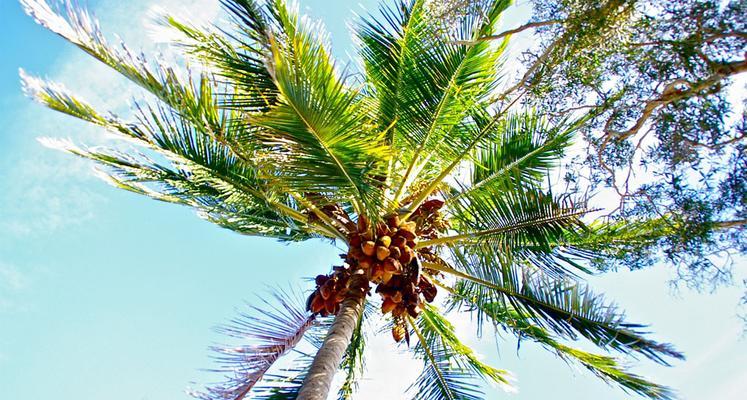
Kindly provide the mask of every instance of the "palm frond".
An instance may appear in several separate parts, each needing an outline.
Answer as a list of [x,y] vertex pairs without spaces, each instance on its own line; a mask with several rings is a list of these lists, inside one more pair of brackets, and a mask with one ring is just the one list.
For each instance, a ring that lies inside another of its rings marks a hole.
[[574,130],[562,129],[562,125],[550,127],[539,115],[531,112],[508,115],[503,122],[496,138],[478,150],[473,160],[472,173],[468,184],[457,189],[457,193],[447,199],[447,203],[454,202],[464,196],[474,196],[478,193],[493,194],[508,190],[514,190],[519,187],[540,187],[550,169],[556,166],[565,151],[570,145]]
[[381,112],[380,128],[390,127],[388,139],[401,153],[400,163],[404,174],[396,184],[396,191],[393,195],[395,203],[410,184],[414,182],[426,164],[444,157],[431,157],[437,153],[449,154],[449,142],[460,140],[463,130],[455,129],[470,113],[473,106],[486,97],[496,81],[496,66],[502,47],[480,43],[465,46],[456,43],[460,39],[468,39],[491,32],[499,17],[509,2],[493,2],[484,13],[474,14],[449,29],[453,34],[444,35],[443,25],[428,15],[425,1],[401,1],[392,8],[381,8],[381,18],[370,17],[359,22],[357,31],[365,67]]
[[408,320],[418,339],[417,347],[424,363],[423,370],[407,391],[415,392],[413,399],[424,400],[448,399],[453,400],[476,400],[484,398],[482,392],[470,380],[474,377],[469,372],[459,368],[454,368],[449,361],[449,354],[442,347],[434,347],[423,335],[418,328],[416,323],[408,315]]
[[98,22],[85,10],[74,7],[70,0],[58,0],[53,7],[45,0],[20,0],[26,13],[32,17],[39,24],[64,38],[90,55],[116,71],[126,78],[145,89],[167,104],[177,109],[181,108],[184,101],[189,100],[176,70],[165,66],[159,63],[149,63],[143,54],[136,54],[123,43],[119,43],[121,49],[116,49],[109,44],[102,33]]
[[449,357],[452,363],[458,367],[471,372],[475,376],[479,377],[488,382],[509,389],[511,388],[511,376],[507,371],[497,369],[480,361],[478,357],[471,348],[461,342],[456,335],[455,328],[441,312],[434,306],[427,303],[418,318],[417,323],[423,337],[431,343],[438,343],[438,346],[430,346],[433,347],[439,347],[450,353]]
[[224,7],[230,12],[234,29],[230,32],[220,28],[197,27],[171,16],[164,16],[162,22],[167,27],[176,31],[180,37],[174,42],[185,50],[187,54],[207,63],[234,92],[222,100],[224,107],[249,112],[265,112],[277,102],[279,93],[272,76],[267,67],[271,34],[269,23],[263,9],[251,1],[223,1]]
[[476,303],[499,303],[507,307],[511,307],[538,326],[549,330],[565,338],[576,340],[579,334],[605,350],[610,349],[629,354],[638,353],[660,364],[669,365],[664,357],[684,359],[683,355],[675,350],[671,345],[660,343],[644,337],[646,333],[640,330],[644,325],[627,322],[624,314],[617,307],[579,283],[566,279],[550,279],[538,271],[523,270],[513,265],[498,265],[495,260],[472,255],[468,256],[454,251],[454,262],[459,268],[432,266],[462,279],[452,288],[455,293]]
[[268,372],[278,359],[294,348],[303,338],[307,331],[313,327],[315,317],[306,313],[303,301],[298,296],[294,296],[282,291],[275,291],[273,295],[273,304],[263,299],[264,307],[250,306],[250,312],[243,312],[229,324],[219,328],[219,332],[249,343],[235,347],[214,347],[220,367],[215,371],[226,374],[224,383],[207,387],[204,392],[195,392],[196,397],[205,400],[229,399],[236,400],[244,399],[252,389]]
[[576,271],[589,272],[579,258],[585,254],[579,252],[575,253],[562,247],[562,239],[571,232],[585,229],[580,217],[588,211],[575,205],[572,201],[565,199],[556,199],[540,190],[529,187],[525,189],[506,190],[499,193],[470,193],[448,204],[450,221],[455,233],[419,243],[418,247],[441,245],[462,248],[507,261],[520,260],[528,262],[554,276],[574,275]]
[[[513,333],[520,340],[528,339],[540,345],[568,363],[575,361],[606,382],[619,385],[623,390],[630,391],[652,399],[674,399],[674,394],[669,388],[656,384],[628,371],[618,360],[612,357],[590,353],[566,345],[562,343],[546,329],[532,323],[530,319],[518,312],[508,304],[497,302],[487,302],[477,301],[473,298],[462,297],[455,292],[449,298],[449,310],[459,309],[478,313],[478,320],[488,319],[496,328],[501,327]],[[481,325],[478,323],[478,334]]]
[[573,248],[596,254],[597,259],[600,263],[640,256],[641,251],[645,254],[654,251],[656,244],[670,235],[678,228],[679,222],[670,215],[664,215],[656,218],[646,219],[635,219],[631,218],[615,220],[597,220],[587,225],[587,229],[580,231],[568,232],[565,243]]
[[[122,154],[114,150],[90,150],[64,144],[61,149],[93,160],[115,169],[109,181],[139,193],[151,195],[156,192],[144,192],[141,183],[148,182],[157,186],[150,186],[162,195],[159,199],[164,200],[171,196],[179,195],[183,204],[195,206],[200,214],[226,227],[252,234],[252,223],[239,217],[242,212],[261,218],[261,223],[273,222],[264,233],[271,233],[273,228],[276,236],[281,238],[292,237],[302,239],[304,235],[298,235],[303,231],[311,232],[317,229],[309,227],[307,218],[285,199],[261,190],[264,186],[252,165],[248,165],[226,146],[212,139],[217,135],[223,137],[246,137],[244,125],[230,123],[228,118],[219,115],[215,120],[221,131],[213,130],[209,137],[204,125],[194,125],[173,111],[162,108],[141,107],[137,110],[140,115],[139,124],[125,123],[114,116],[104,116],[86,103],[76,98],[60,86],[23,75],[25,91],[37,100],[51,108],[103,127],[117,135],[153,151],[166,158],[171,165],[164,165],[147,160],[138,163],[123,159]],[[208,114],[215,113],[206,106],[205,100],[200,99],[201,108]],[[225,212],[214,208],[219,203]],[[323,229],[318,231],[331,235]]]
[[276,1],[273,10],[282,29],[281,35],[272,43],[271,71],[281,96],[277,104],[266,113],[250,116],[251,123],[261,128],[259,138],[272,152],[278,163],[277,177],[292,191],[323,193],[334,199],[354,199],[357,212],[367,211],[371,215],[377,215],[375,204],[380,200],[381,182],[385,172],[380,170],[389,155],[382,135],[373,130],[370,108],[360,100],[358,91],[348,88],[340,78],[319,35],[320,27],[300,21],[295,11],[287,9],[283,1]]
[[260,383],[252,389],[250,396],[251,400],[294,400],[296,399],[313,360],[313,356],[304,354],[295,359],[291,366],[283,368],[274,373],[268,373]]
[[[485,109],[476,109],[472,116],[473,124],[466,126],[473,131],[468,135],[469,139],[461,146],[457,146],[454,150],[456,156],[431,179],[425,182],[422,189],[417,192],[410,205],[410,213],[416,209],[429,197],[442,186],[444,181],[453,174],[457,167],[461,165],[480,146],[488,143],[501,133],[501,123],[510,109],[520,98],[520,95],[496,112],[490,112]],[[568,133],[576,131],[595,115],[596,111],[591,111],[585,115],[563,124]],[[409,213],[404,216],[409,217]]]

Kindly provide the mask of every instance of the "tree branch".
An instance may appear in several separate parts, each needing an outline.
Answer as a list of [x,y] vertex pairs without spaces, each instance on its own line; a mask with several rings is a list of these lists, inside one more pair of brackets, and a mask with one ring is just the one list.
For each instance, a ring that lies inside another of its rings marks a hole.
[[504,37],[518,33],[528,29],[557,24],[563,23],[566,20],[560,19],[553,19],[555,20],[550,20],[534,22],[527,23],[523,25],[513,29],[504,31],[498,34],[481,37],[471,41],[454,41],[453,43],[461,45],[473,45],[481,42],[500,39]]
[[[643,126],[658,108],[682,99],[698,95],[703,91],[718,83],[728,77],[747,71],[747,56],[744,60],[735,62],[725,63],[714,63],[713,73],[708,77],[698,82],[692,83],[682,79],[675,80],[666,85],[661,95],[646,102],[642,114],[636,121],[632,127],[625,131],[615,131],[605,128],[606,137],[602,145],[603,149],[610,140],[622,141],[638,133]],[[682,85],[688,86],[683,90]],[[611,119],[608,123],[610,126]]]
[[720,229],[724,229],[741,228],[746,225],[747,225],[747,219],[741,219],[743,220],[722,221],[715,223],[714,226]]

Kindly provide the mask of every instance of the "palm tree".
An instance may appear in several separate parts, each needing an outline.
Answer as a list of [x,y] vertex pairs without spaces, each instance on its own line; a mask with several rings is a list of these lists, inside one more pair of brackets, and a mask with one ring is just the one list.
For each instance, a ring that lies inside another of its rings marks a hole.
[[[358,22],[356,30],[363,72],[337,69],[318,25],[307,21],[283,1],[222,0],[230,18],[231,28],[200,28],[167,16],[163,24],[181,34],[177,44],[200,66],[190,72],[147,60],[145,56],[109,46],[92,17],[66,3],[54,8],[42,0],[21,0],[26,11],[40,23],[151,93],[153,97],[136,104],[132,123],[98,111],[58,85],[22,73],[25,90],[45,106],[95,124],[142,147],[143,151],[91,148],[48,139],[44,142],[101,164],[101,175],[117,187],[159,200],[193,207],[201,217],[238,233],[292,242],[321,238],[346,245],[347,251],[330,273],[318,275],[305,307],[286,294],[277,294],[276,304],[239,317],[223,331],[250,341],[246,346],[218,349],[228,380],[195,395],[207,399],[277,398],[326,399],[334,373],[341,369],[347,374],[339,397],[350,398],[361,369],[366,320],[381,312],[395,342],[404,342],[425,364],[412,388],[417,399],[479,399],[481,394],[471,380],[477,378],[508,386],[508,374],[483,362],[459,339],[444,312],[460,310],[476,315],[478,335],[484,322],[542,346],[568,362],[579,364],[604,380],[649,398],[668,399],[672,391],[625,370],[613,356],[586,352],[569,346],[567,342],[584,339],[607,351],[648,358],[664,365],[667,357],[682,358],[671,346],[650,340],[616,308],[582,284],[591,262],[650,238],[652,223],[582,222],[587,210],[582,199],[553,193],[546,179],[586,117],[552,125],[517,102],[498,103],[488,100],[499,82],[501,56],[507,44],[470,40],[492,34],[510,0],[487,0],[452,21],[429,19],[429,0],[401,0]],[[268,373],[276,361],[306,338],[318,345],[318,352],[301,366]]]

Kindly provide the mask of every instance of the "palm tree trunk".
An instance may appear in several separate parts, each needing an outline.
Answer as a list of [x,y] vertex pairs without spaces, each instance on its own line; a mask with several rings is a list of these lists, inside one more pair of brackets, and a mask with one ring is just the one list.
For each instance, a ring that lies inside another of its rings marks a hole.
[[298,394],[297,400],[326,400],[333,378],[339,367],[344,353],[349,345],[352,335],[362,311],[363,298],[357,296],[349,297],[342,302],[341,307],[321,347],[315,356],[309,371]]

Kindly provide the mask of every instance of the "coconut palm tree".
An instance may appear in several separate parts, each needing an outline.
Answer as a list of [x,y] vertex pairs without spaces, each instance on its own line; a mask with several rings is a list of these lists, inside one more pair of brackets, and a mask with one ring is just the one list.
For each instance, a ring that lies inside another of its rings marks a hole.
[[[39,22],[152,94],[134,106],[132,122],[97,110],[56,84],[22,74],[25,90],[44,105],[101,127],[141,147],[141,151],[78,146],[68,141],[44,139],[45,143],[99,163],[102,176],[117,187],[159,200],[193,207],[202,218],[241,234],[296,242],[320,237],[346,247],[339,266],[321,266],[306,304],[297,305],[294,295],[277,294],[276,303],[239,317],[223,331],[250,342],[245,346],[218,349],[227,381],[195,394],[206,399],[279,398],[326,399],[333,376],[341,369],[346,375],[339,397],[350,398],[360,373],[367,320],[381,314],[394,342],[404,343],[425,365],[411,388],[416,399],[481,399],[475,377],[508,386],[508,374],[483,362],[457,337],[446,311],[472,312],[479,335],[485,322],[542,346],[568,362],[580,364],[605,381],[652,399],[671,398],[671,391],[626,370],[613,355],[591,353],[571,347],[568,342],[584,339],[605,351],[645,357],[665,365],[668,357],[683,358],[673,347],[645,338],[640,325],[627,322],[619,310],[586,287],[582,278],[594,261],[625,249],[626,244],[648,240],[652,223],[582,221],[588,210],[581,198],[553,193],[547,175],[571,143],[585,116],[552,125],[517,102],[497,103],[488,100],[499,82],[501,59],[506,44],[471,40],[492,34],[510,0],[487,0],[449,22],[428,17],[432,1],[401,0],[381,9],[378,15],[361,18],[355,29],[362,69],[339,69],[333,60],[320,26],[305,19],[283,1],[223,0],[231,26],[200,27],[166,16],[162,23],[179,34],[176,44],[199,66],[191,69],[170,67],[108,44],[92,17],[66,2],[51,7],[43,0],[21,0],[25,10]],[[297,367],[271,370],[276,361],[306,338],[318,346],[318,352]]]

